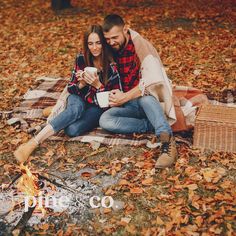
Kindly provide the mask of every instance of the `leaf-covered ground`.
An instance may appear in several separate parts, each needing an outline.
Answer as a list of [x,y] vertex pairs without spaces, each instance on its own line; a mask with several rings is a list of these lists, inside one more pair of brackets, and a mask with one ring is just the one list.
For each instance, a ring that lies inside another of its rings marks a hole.
[[[35,85],[35,78],[42,75],[69,77],[76,53],[81,49],[82,33],[90,23],[100,23],[105,15],[112,12],[121,14],[131,27],[139,32],[153,43],[158,50],[169,76],[175,84],[195,86],[210,94],[216,99],[220,99],[221,93],[225,88],[235,88],[236,54],[235,29],[236,10],[234,0],[192,1],[183,0],[177,1],[133,1],[73,1],[74,9],[54,13],[50,7],[50,1],[2,0],[0,6],[0,110],[9,110],[18,105],[27,89]],[[45,142],[32,156],[31,169],[47,172],[52,169],[77,171],[84,166],[95,168],[100,172],[116,175],[121,169],[124,173],[119,184],[104,190],[104,195],[110,195],[125,202],[125,209],[116,212],[112,211],[99,212],[87,224],[75,226],[68,221],[59,231],[54,225],[43,225],[25,230],[31,235],[33,230],[35,234],[56,235],[75,235],[79,234],[90,235],[104,234],[111,235],[207,235],[235,235],[236,229],[235,219],[236,211],[236,155],[211,152],[203,153],[183,145],[178,145],[179,157],[174,167],[156,172],[153,171],[154,164],[153,157],[159,153],[144,147],[137,148],[129,147],[101,147],[96,155],[88,144],[77,143]],[[0,122],[0,184],[9,182],[18,171],[12,152],[21,143],[30,138],[27,134],[6,125],[4,121]],[[78,164],[83,156],[87,156],[86,160]]]

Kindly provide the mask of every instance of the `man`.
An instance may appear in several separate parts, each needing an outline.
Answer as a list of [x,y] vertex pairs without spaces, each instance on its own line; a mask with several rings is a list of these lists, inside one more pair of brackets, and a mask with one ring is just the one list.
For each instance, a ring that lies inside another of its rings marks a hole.
[[[171,96],[172,94],[170,85],[161,62],[156,51],[153,46],[136,32],[129,29],[122,19],[119,15],[112,14],[104,18],[103,29],[106,40],[113,50],[115,59],[117,63],[121,79],[123,91],[113,89],[109,96],[109,104],[112,108],[104,112],[99,121],[100,126],[106,130],[116,133],[142,133],[150,131],[154,131],[161,143],[161,153],[156,162],[155,168],[163,168],[171,166],[175,161],[177,157],[177,152],[171,128],[165,116],[164,111],[170,120],[175,118],[175,114]],[[164,102],[164,110],[159,101]]]

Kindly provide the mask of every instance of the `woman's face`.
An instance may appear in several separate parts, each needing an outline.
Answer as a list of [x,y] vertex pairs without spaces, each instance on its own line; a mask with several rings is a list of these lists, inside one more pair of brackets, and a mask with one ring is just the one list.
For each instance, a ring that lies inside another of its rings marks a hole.
[[91,33],[88,37],[88,48],[93,56],[96,57],[100,56],[102,51],[102,45],[99,37],[97,33]]

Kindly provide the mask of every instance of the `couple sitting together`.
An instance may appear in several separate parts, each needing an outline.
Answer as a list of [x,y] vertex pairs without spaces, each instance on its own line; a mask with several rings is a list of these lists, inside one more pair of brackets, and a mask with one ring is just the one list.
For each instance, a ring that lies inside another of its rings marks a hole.
[[[174,107],[172,103],[172,93],[171,86],[159,57],[154,47],[136,32],[127,28],[127,26],[119,15],[112,14],[105,17],[102,27],[99,25],[93,25],[84,33],[83,46],[84,52],[76,57],[76,61],[71,80],[67,87],[70,94],[67,100],[67,105],[65,109],[54,118],[33,138],[26,143],[21,145],[14,153],[16,159],[20,162],[25,162],[36,147],[46,139],[63,129],[68,136],[73,137],[81,135],[93,129],[99,125],[104,129],[114,133],[127,134],[137,133],[154,132],[161,143],[161,151],[155,165],[156,168],[163,168],[171,166],[175,161],[177,157],[177,152],[170,124],[174,123],[175,117]],[[98,92],[109,91],[109,109],[99,107],[97,96]],[[94,74],[84,71],[85,67],[93,67],[97,68],[98,73]]]

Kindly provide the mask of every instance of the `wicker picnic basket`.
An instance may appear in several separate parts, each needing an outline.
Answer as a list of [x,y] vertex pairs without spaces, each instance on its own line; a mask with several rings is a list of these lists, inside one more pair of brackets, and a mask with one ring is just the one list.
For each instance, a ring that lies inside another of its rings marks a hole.
[[217,151],[232,152],[236,152],[236,108],[223,106],[213,105],[208,104],[202,106],[198,112],[195,122],[193,146],[198,148],[202,148]]

